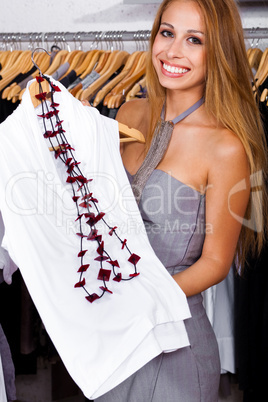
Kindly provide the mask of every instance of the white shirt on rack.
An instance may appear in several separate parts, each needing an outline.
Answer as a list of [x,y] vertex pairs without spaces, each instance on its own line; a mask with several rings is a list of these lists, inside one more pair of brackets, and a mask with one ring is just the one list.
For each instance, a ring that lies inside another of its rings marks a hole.
[[2,365],[1,354],[0,356],[0,401],[3,402],[7,402],[6,391],[5,387],[5,383],[3,371]]
[[[90,183],[90,190],[97,199],[100,210],[106,213],[105,218],[109,225],[118,227],[117,231],[121,239],[126,238],[129,249],[142,258],[137,264],[138,277],[120,283],[110,280],[106,285],[114,294],[106,292],[101,299],[88,303],[83,288],[73,288],[79,279],[79,260],[77,256],[81,239],[76,235],[80,223],[75,221],[77,213],[70,186],[66,181],[66,166],[49,151],[47,140],[43,138],[42,120],[37,117],[41,109],[34,110],[27,87],[20,105],[0,126],[0,205],[5,227],[4,244],[15,263],[20,269],[25,282],[47,330],[68,371],[88,399],[94,399],[109,391],[161,352],[169,352],[190,345],[183,321],[191,316],[185,295],[157,258],[150,244],[120,157],[118,123],[101,115],[96,109],[84,106],[77,100],[59,83],[55,82],[62,91],[55,94],[55,101],[60,104],[59,115],[69,143],[75,148],[75,156],[84,175],[94,180]],[[103,283],[96,278],[96,243],[88,240],[86,244],[88,251],[84,264],[89,263],[90,267],[85,274],[87,286],[90,293],[96,292]],[[105,245],[112,255],[112,259],[118,259],[123,277],[129,274],[130,268],[126,257],[127,249],[121,250],[121,244],[107,232],[102,234]],[[97,225],[104,232],[101,220]]]

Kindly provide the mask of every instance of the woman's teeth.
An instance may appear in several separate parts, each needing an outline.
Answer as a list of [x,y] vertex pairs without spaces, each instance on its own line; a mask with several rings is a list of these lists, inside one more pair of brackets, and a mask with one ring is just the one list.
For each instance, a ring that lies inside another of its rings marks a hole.
[[171,73],[175,73],[180,74],[184,73],[188,71],[188,69],[175,67],[176,66],[171,66],[164,63],[163,64],[163,68],[167,71]]

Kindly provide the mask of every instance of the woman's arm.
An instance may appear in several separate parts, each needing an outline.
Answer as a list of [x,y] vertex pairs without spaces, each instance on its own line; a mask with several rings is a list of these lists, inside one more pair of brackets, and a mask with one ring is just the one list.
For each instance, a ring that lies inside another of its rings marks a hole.
[[203,247],[202,254],[199,260],[186,270],[175,275],[174,278],[187,296],[196,294],[223,280],[227,275],[232,263],[242,224],[242,220],[245,213],[249,198],[250,191],[249,176],[249,169],[246,155],[243,147],[241,143],[237,138],[230,134],[224,144],[220,143],[213,151],[208,176],[208,184],[206,194],[206,223],[207,231]]

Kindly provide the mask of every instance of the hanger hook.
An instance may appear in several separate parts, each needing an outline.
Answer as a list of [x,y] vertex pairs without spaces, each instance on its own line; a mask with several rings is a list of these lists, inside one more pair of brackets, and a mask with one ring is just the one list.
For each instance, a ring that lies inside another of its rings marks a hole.
[[45,52],[49,55],[49,52],[45,49],[41,47],[39,47],[35,48],[32,52],[31,57],[32,62],[37,69],[38,69],[41,76],[43,76],[43,74],[41,70],[34,60],[34,54],[37,50],[41,50]]

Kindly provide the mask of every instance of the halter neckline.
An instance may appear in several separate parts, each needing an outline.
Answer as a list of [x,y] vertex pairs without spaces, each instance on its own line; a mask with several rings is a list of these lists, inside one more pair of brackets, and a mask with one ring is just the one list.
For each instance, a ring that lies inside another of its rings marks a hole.
[[166,121],[162,118],[162,114],[164,114],[164,106],[161,115],[161,120],[158,124],[155,130],[149,150],[145,157],[144,161],[134,176],[131,184],[134,195],[136,199],[137,203],[139,203],[141,197],[142,191],[144,187],[146,182],[153,171],[158,165],[162,159],[168,147],[172,134],[175,125],[182,120],[192,113],[203,104],[204,100],[204,96],[189,108],[174,119],[170,121]]
[[[172,120],[170,120],[174,125],[176,124],[185,118],[192,113],[201,106],[204,102],[204,97],[203,97],[200,99],[194,104],[185,111],[176,117]],[[164,113],[165,105],[164,103],[161,114],[161,119],[164,120]]]

